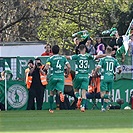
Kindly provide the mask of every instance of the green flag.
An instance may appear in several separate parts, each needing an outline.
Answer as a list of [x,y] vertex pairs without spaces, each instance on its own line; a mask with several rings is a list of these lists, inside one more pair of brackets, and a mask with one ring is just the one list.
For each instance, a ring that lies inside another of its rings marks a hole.
[[130,36],[132,34],[133,26],[133,18],[132,21],[131,21],[127,30],[125,34],[126,35]]
[[12,79],[13,75],[11,70],[7,62],[5,60],[5,73],[7,73],[7,79]]
[[129,40],[129,36],[124,35],[122,36],[123,38],[123,44],[117,51],[117,53],[121,53],[120,54],[124,53],[126,55],[128,50],[129,44],[128,46]]
[[122,35],[124,36],[122,36],[123,38],[123,45],[119,48],[117,49],[116,53],[116,57],[119,62],[120,63],[122,59],[122,56],[127,54],[128,50],[129,45],[128,47],[129,36]]
[[126,55],[129,47],[129,36],[124,35],[122,36],[123,38],[123,43],[125,51],[125,55]]
[[116,36],[114,35],[118,32],[116,28],[111,28],[111,32],[110,36],[113,37],[111,36]]
[[116,34],[117,30],[118,29],[113,27],[110,29],[106,30],[102,32],[102,35],[107,35],[114,36]]
[[89,37],[89,32],[86,30],[82,31],[80,31],[73,34],[72,33],[72,37],[79,37],[83,39],[87,39],[85,38]]

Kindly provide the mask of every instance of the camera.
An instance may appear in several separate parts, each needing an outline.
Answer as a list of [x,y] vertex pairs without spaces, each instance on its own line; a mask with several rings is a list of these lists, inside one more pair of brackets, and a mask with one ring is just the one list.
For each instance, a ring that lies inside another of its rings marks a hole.
[[133,96],[133,90],[131,93],[131,96]]
[[39,62],[37,63],[36,64],[37,67],[39,67],[43,65]]

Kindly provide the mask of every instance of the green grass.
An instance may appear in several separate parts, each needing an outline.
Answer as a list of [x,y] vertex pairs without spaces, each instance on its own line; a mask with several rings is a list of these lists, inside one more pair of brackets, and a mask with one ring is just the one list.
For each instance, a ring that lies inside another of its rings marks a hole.
[[43,133],[47,132],[48,133],[99,133],[133,133],[133,111],[131,110],[112,110],[105,112],[100,112],[100,110],[87,110],[87,111],[83,113],[78,110],[62,110],[56,111],[52,114],[50,114],[47,110],[43,110],[41,111],[1,111],[0,114],[0,132],[10,132],[17,133],[21,132],[26,133],[34,132],[38,133],[42,132]]

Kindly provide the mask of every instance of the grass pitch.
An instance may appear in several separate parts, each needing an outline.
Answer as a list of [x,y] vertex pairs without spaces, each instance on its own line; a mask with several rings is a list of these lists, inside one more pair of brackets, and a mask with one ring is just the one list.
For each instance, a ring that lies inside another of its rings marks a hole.
[[30,132],[35,133],[33,132],[40,133],[46,133],[44,132],[51,133],[133,133],[133,111],[131,110],[112,110],[104,112],[100,112],[100,110],[87,110],[87,111],[83,113],[78,110],[55,110],[53,114],[51,114],[46,110],[39,111],[35,110],[37,111],[1,111],[0,114],[0,133],[32,133]]

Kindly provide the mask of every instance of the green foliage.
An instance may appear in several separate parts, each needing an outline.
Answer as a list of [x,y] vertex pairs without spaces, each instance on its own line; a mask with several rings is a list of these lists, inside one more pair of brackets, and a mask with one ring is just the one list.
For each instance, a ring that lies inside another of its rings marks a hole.
[[21,0],[13,1],[15,0],[6,1],[8,0],[3,0],[0,5],[0,14],[1,18],[0,23],[0,31],[2,34],[1,40],[6,41],[28,41],[45,40],[53,44],[58,43],[64,49],[73,49],[74,45],[72,44],[72,40],[71,35],[76,32],[84,30],[87,30],[92,37],[95,37],[96,34],[101,34],[105,30],[109,29],[115,26],[121,34],[125,33],[131,20],[133,17],[133,10],[132,12],[133,4],[133,0],[43,0],[39,1],[35,0]]
[[78,29],[78,25],[77,24],[73,22],[71,24],[68,20],[64,20],[60,18],[61,19],[50,18],[49,19],[45,19],[41,25],[39,26],[38,31],[38,35],[40,38],[40,40],[45,40],[50,43],[55,44],[55,43],[60,45],[61,48],[69,49],[70,48],[69,44],[72,44],[71,41],[68,41],[68,37],[72,37],[71,36],[73,32],[74,31]]
[[[72,34],[81,30],[88,30],[88,31],[91,36],[95,36],[97,34],[101,34],[103,30],[109,29],[112,27],[119,27],[119,21],[122,15],[122,14],[126,13],[128,14],[130,6],[131,3],[133,3],[129,0],[123,1],[125,0],[119,0],[121,1],[115,0],[88,0],[89,1],[83,0],[84,1],[78,0],[69,0],[60,1],[62,0],[58,0],[56,1],[52,1],[45,6],[49,8],[48,14],[44,17],[44,21],[41,24],[38,29],[38,35],[41,40],[47,40],[48,42],[52,42],[57,43],[62,47],[66,49],[72,49],[74,45],[70,44],[72,40],[73,39],[70,39]],[[122,24],[120,24],[120,27],[122,27]],[[124,30],[127,31],[126,27]],[[129,1],[131,2],[129,5]]]
[[[71,36],[71,34],[72,34],[74,30],[78,28],[77,24],[73,23],[69,23],[68,20],[61,20],[61,19],[59,20],[54,18],[50,18],[49,20],[42,21],[44,22],[39,26],[38,31],[38,35],[39,35],[41,40],[48,39],[50,39],[54,38],[58,40],[59,39],[65,39],[67,37]],[[49,41],[51,40],[47,40]]]

